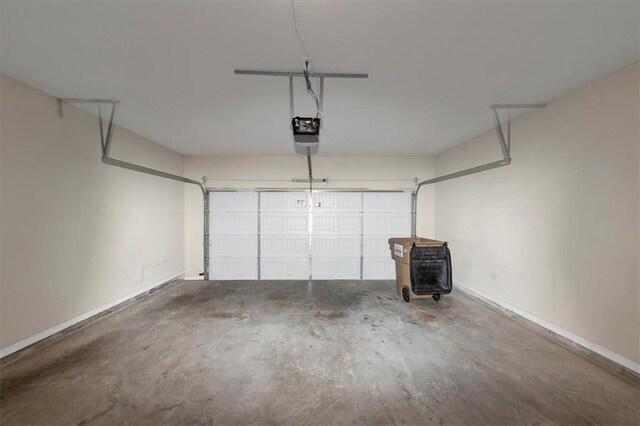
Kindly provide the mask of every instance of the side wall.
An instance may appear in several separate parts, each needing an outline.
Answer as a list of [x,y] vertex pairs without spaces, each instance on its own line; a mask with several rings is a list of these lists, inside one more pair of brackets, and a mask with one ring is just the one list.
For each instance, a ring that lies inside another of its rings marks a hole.
[[[413,178],[426,179],[432,177],[434,172],[433,159],[428,157],[326,157],[318,155],[312,157],[314,178],[328,178],[330,183],[313,185],[318,189],[355,188],[378,189],[413,189],[415,185]],[[293,184],[291,178],[308,178],[306,156],[286,156],[260,157],[185,157],[185,171],[187,176],[198,179],[206,175],[208,188],[295,188],[308,189],[308,184]],[[203,271],[202,250],[202,196],[197,190],[188,190],[185,194],[186,224],[185,222],[187,276],[196,276]],[[434,236],[433,188],[426,188],[421,191],[418,203],[418,236]]]
[[[1,104],[1,153],[2,210],[0,233],[2,260],[0,291],[0,346],[5,354],[11,345],[104,305],[181,274],[184,268],[184,184],[101,164],[97,119],[94,115],[65,105],[65,119],[57,118],[56,99],[6,76],[0,76]],[[183,174],[183,156],[121,128],[115,128],[112,156]]]
[[[512,127],[512,165],[436,185],[436,237],[450,242],[453,257],[454,279],[464,285],[526,312],[633,361],[640,362],[639,345],[640,326],[639,299],[639,107],[639,64],[635,63],[552,102],[545,109],[537,110],[514,119]],[[495,132],[489,132],[436,157],[436,173],[443,174],[501,157]]]

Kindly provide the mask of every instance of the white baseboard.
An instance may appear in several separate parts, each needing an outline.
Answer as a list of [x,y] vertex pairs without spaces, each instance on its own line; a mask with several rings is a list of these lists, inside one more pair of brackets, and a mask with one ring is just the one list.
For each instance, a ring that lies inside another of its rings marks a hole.
[[183,275],[186,271],[183,271],[170,275],[159,280],[150,285],[100,306],[36,334],[1,349],[0,350],[0,359],[9,355],[35,343],[87,319],[139,295],[149,291],[156,287],[173,280]]
[[185,279],[183,280],[201,280],[205,279],[201,276],[188,276],[183,278]]
[[528,320],[580,346],[598,354],[640,375],[640,364],[608,349],[573,333],[521,309],[511,305],[501,300],[479,290],[471,287],[454,279],[455,286],[464,292],[485,300]]

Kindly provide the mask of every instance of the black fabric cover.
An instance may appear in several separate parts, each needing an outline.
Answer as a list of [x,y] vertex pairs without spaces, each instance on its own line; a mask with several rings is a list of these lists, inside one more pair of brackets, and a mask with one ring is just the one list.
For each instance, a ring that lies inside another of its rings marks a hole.
[[451,292],[452,288],[452,281],[451,258],[449,249],[445,244],[444,246],[432,247],[422,247],[416,246],[412,247],[410,254],[410,273],[411,285],[413,293],[418,295],[446,294]]

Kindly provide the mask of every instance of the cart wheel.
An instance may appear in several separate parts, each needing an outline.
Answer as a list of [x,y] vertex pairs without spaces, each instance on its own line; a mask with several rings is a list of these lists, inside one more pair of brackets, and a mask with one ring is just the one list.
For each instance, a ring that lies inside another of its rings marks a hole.
[[436,294],[432,295],[433,300],[437,302],[438,301],[440,300],[441,296],[440,294]]
[[403,287],[402,290],[402,297],[405,302],[408,303],[410,302],[411,298],[409,290],[407,287]]

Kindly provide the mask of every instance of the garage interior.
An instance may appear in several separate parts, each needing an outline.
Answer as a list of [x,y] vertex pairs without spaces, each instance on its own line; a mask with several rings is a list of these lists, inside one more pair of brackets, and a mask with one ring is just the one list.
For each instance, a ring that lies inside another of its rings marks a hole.
[[[0,2],[0,423],[10,425],[93,424],[640,424],[640,3],[633,1],[587,2],[350,2],[294,1],[202,2]],[[421,293],[417,237],[449,255],[437,267],[449,287]]]

